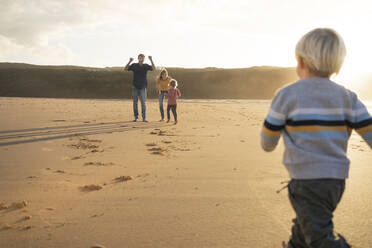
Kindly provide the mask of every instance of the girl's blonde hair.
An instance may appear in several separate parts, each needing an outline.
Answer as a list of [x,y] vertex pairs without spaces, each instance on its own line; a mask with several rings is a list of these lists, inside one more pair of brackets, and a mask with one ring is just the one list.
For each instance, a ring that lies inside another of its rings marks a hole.
[[171,82],[170,80],[169,85],[175,87],[173,88],[177,88],[178,84],[178,83],[175,79],[171,79]]
[[162,68],[159,75],[158,75],[157,79],[162,79],[162,77],[161,77],[164,72],[166,73],[166,78],[168,78],[169,77],[168,72],[165,68]]
[[346,54],[346,50],[344,42],[342,38],[335,30],[328,28],[318,28],[309,32],[302,37],[296,46],[296,57],[301,57],[304,63],[311,73],[317,76],[324,77],[329,77],[333,74],[338,74],[341,68],[345,58]]

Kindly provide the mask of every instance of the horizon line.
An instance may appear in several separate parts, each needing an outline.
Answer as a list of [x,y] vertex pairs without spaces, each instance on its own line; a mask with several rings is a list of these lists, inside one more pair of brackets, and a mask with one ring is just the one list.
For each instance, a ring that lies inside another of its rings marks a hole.
[[[157,69],[162,68],[171,68],[192,69],[240,69],[261,68],[275,68],[288,69],[292,69],[296,67],[294,66],[287,66],[265,65],[258,65],[246,67],[218,67],[214,66],[198,67],[193,67],[171,66],[166,66],[160,65],[162,66],[157,66],[156,65]],[[0,61],[0,64],[10,64],[21,65],[38,66],[43,67],[41,66],[50,67],[78,67],[92,69],[104,69],[126,67],[124,66],[104,66],[106,67],[94,66],[75,65],[69,64],[35,64],[22,62],[18,62]]]

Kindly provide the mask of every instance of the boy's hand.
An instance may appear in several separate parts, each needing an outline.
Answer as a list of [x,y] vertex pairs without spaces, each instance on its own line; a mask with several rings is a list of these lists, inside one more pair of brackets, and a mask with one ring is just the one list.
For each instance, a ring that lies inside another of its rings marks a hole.
[[152,60],[152,56],[148,56],[149,60]]
[[129,62],[131,62],[135,59],[131,58],[130,57]]

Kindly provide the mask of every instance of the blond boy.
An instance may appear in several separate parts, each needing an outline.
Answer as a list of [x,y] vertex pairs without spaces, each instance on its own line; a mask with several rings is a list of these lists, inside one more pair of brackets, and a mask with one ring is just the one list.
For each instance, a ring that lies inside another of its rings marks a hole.
[[348,176],[349,168],[349,161],[346,155],[347,145],[352,129],[356,130],[372,149],[372,119],[364,105],[358,99],[356,94],[330,80],[331,75],[338,73],[343,63],[346,52],[343,40],[335,30],[324,28],[320,28],[311,31],[301,38],[296,47],[297,73],[301,80],[279,90],[273,100],[261,133],[261,146],[266,151],[271,151],[275,149],[281,135],[283,135],[285,147],[283,162],[289,173],[291,180],[288,186],[288,190],[290,202],[296,214],[296,218],[293,220],[292,233],[288,244],[283,242],[283,247],[296,248],[316,248],[351,247],[341,235],[336,239],[333,230],[333,213],[341,199],[345,188],[345,180]]

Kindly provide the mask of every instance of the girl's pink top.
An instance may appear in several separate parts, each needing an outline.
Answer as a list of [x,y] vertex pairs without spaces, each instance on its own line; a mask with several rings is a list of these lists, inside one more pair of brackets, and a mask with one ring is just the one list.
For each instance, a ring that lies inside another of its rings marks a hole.
[[177,98],[181,96],[181,93],[178,88],[170,88],[169,87],[167,96],[168,100],[168,105],[176,105],[177,103]]

